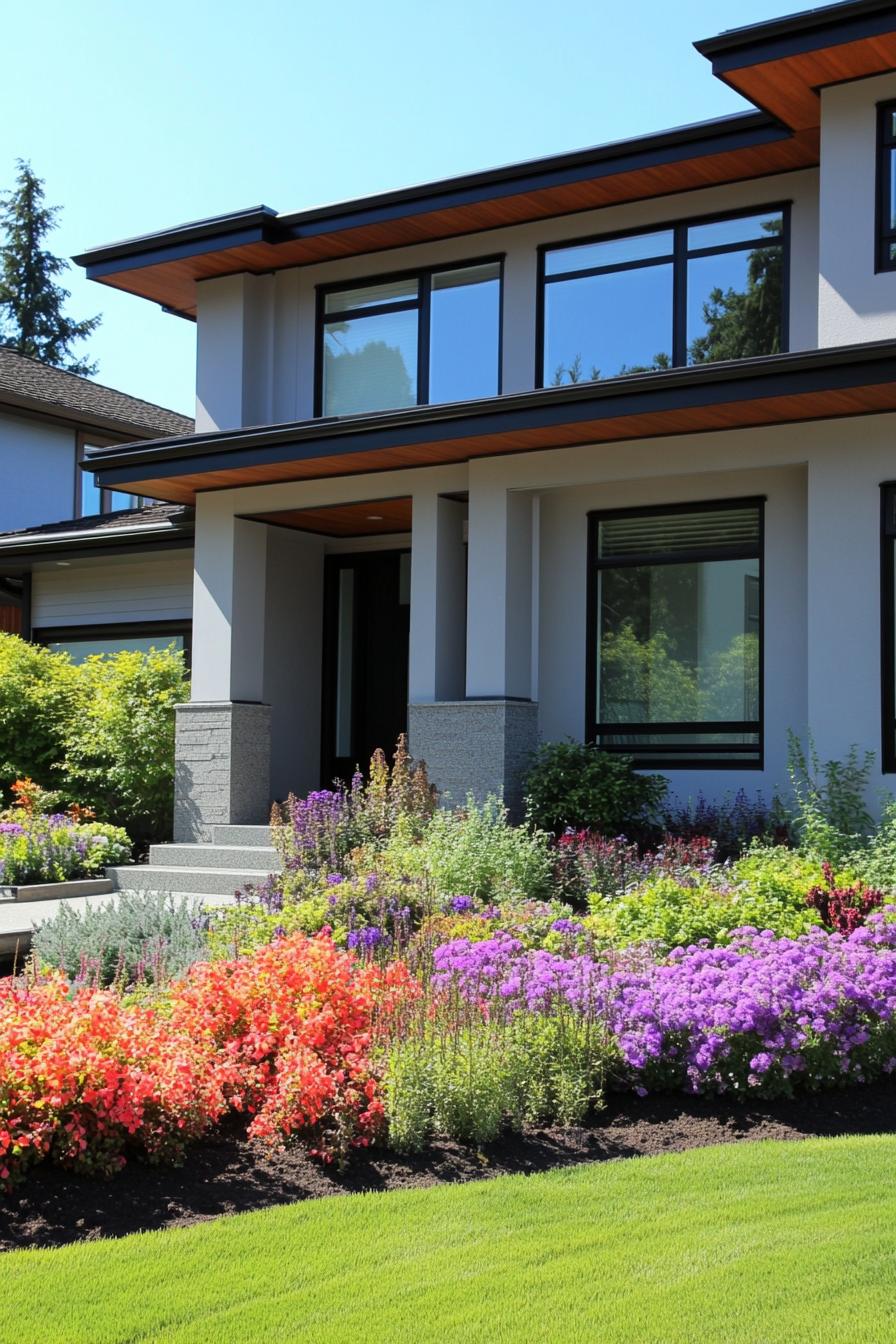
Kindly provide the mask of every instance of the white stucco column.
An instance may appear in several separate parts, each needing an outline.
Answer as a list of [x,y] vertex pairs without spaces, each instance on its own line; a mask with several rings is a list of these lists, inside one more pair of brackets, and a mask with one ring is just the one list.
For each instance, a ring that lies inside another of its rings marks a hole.
[[409,673],[409,701],[415,703],[462,699],[464,693],[466,624],[466,559],[464,541],[465,504],[443,497],[431,489],[414,492],[412,526],[411,607]]
[[[447,608],[456,613],[460,607],[456,550],[448,564],[448,536],[456,536],[456,519],[433,502],[418,510],[415,497],[414,529],[424,561],[420,566],[414,550],[412,599],[421,607],[416,632],[412,610],[412,694],[408,713],[411,753],[426,760],[431,777],[447,802],[461,805],[469,793],[480,799],[490,793],[501,795],[516,816],[522,811],[522,778],[537,737],[537,707],[533,698],[533,580],[537,572],[537,513],[532,495],[508,490],[494,464],[471,464],[469,475],[466,652],[465,694],[452,692],[459,679],[459,641],[442,642]],[[442,604],[430,598],[441,591]]]
[[193,665],[190,703],[178,707],[176,726],[174,840],[212,841],[215,825],[260,824],[268,819],[271,797],[271,735],[270,706],[263,702],[268,527],[234,517],[229,503],[222,495],[202,495],[196,510],[193,622]]
[[530,699],[532,692],[533,576],[533,496],[508,490],[505,485],[483,473],[481,478],[471,465],[468,534],[468,612],[466,693],[468,697]]
[[241,274],[206,281],[197,286],[197,344],[196,431],[200,432],[268,423],[273,419],[273,354],[275,310],[273,277]]
[[850,451],[856,437],[870,441],[869,421],[842,421],[842,444],[810,455],[807,482],[807,570],[808,720],[818,754],[823,759],[842,759],[853,745],[876,752],[876,765],[871,787],[875,793],[881,784],[880,589],[880,480],[886,479],[886,461],[874,461],[869,442],[862,453]]
[[200,495],[196,513],[194,567],[192,700],[209,701],[261,701],[263,692],[265,601],[267,557],[267,526],[234,517],[221,496]]

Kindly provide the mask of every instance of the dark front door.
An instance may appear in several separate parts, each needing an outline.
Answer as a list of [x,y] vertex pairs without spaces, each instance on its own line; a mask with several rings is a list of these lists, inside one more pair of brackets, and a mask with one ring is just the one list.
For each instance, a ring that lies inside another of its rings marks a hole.
[[325,572],[322,743],[322,784],[327,787],[335,777],[348,782],[356,766],[365,769],[374,750],[380,746],[390,757],[399,734],[406,731],[407,717],[410,589],[410,552],[390,551],[327,556]]

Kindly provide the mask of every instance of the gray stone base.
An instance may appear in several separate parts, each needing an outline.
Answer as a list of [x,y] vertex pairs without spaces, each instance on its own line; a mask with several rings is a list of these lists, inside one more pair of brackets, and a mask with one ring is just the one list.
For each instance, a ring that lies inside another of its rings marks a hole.
[[213,825],[265,824],[270,812],[271,708],[265,704],[234,702],[193,702],[176,707],[174,841],[211,841]]
[[409,748],[414,758],[426,761],[430,778],[449,804],[461,805],[471,792],[479,802],[488,793],[501,794],[514,820],[519,819],[523,809],[522,780],[531,754],[537,745],[538,727],[538,705],[530,701],[496,700],[469,700],[409,705]]

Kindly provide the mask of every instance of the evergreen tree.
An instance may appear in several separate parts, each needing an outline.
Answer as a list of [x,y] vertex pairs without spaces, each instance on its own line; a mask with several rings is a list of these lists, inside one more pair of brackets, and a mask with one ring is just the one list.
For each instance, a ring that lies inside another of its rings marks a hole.
[[97,365],[73,355],[72,346],[90,335],[100,323],[100,315],[76,322],[62,312],[70,293],[55,280],[68,269],[68,263],[41,246],[45,237],[55,226],[60,207],[49,207],[44,202],[44,186],[26,161],[18,160],[16,184],[13,189],[0,195],[0,226],[5,234],[0,249],[0,340],[21,353],[72,373],[89,377],[96,373]]

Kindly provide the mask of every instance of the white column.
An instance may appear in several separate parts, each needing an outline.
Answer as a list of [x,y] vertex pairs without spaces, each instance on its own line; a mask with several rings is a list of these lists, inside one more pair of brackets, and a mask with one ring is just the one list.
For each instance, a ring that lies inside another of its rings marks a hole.
[[466,617],[466,569],[463,530],[466,509],[463,503],[442,497],[430,488],[413,495],[412,534],[410,655],[409,662],[409,699],[412,704],[462,699],[464,693]]
[[273,418],[274,277],[243,274],[208,281],[198,286],[196,429],[201,432],[267,423]]
[[227,502],[214,495],[200,495],[196,512],[194,570],[192,700],[203,701],[261,701],[263,697],[265,600],[267,555],[267,526],[233,517]]
[[468,603],[466,692],[468,697],[528,699],[532,697],[533,575],[533,501],[528,494],[510,491],[501,483],[479,478],[471,465],[468,534]]

